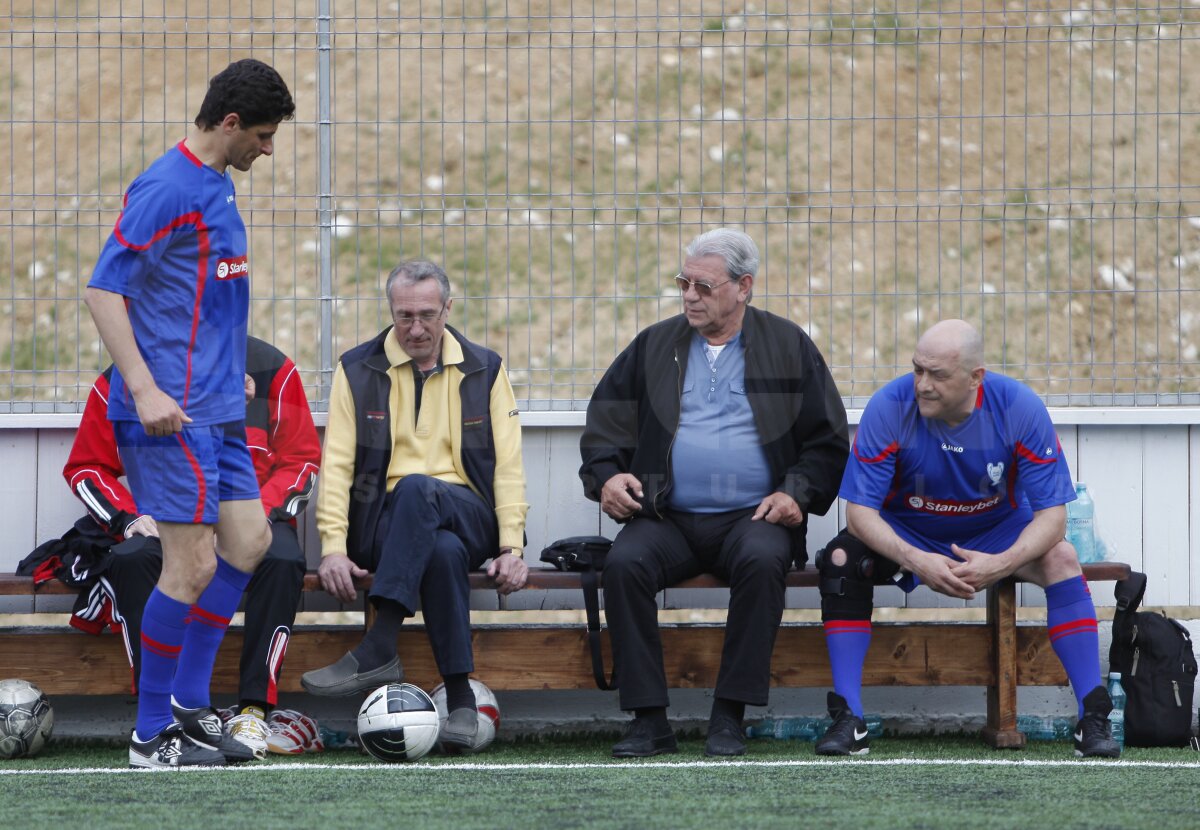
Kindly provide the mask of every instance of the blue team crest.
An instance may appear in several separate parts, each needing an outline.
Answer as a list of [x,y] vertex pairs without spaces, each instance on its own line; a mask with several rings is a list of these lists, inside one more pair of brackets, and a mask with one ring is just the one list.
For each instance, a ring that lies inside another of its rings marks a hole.
[[992,484],[994,486],[999,484],[1003,474],[1005,466],[1003,462],[999,462],[995,463],[987,463],[987,473]]

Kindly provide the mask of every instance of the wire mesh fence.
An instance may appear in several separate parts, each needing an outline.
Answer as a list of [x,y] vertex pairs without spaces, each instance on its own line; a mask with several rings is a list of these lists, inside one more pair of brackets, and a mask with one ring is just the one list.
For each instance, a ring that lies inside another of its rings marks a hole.
[[916,336],[937,318],[964,317],[982,328],[990,367],[1028,381],[1050,404],[1200,404],[1200,92],[1184,72],[1196,64],[1200,9],[1184,4],[950,3],[611,0],[593,3],[522,0],[204,0],[8,0],[0,10],[0,258],[8,273],[0,292],[0,411],[75,411],[106,357],[82,301],[83,288],[132,177],[185,134],[210,78],[231,60],[252,55],[275,65],[294,90],[298,117],[280,128],[275,157],[238,176],[239,204],[251,234],[252,330],[294,356],[319,408],[338,354],[387,325],[382,279],[399,260],[423,256],[443,264],[455,285],[452,324],[504,355],[524,409],[577,409],[614,355],[642,328],[681,309],[672,281],[691,237],[718,224],[743,227],[764,254],[753,303],[797,321],[816,339],[851,405],[906,369]]

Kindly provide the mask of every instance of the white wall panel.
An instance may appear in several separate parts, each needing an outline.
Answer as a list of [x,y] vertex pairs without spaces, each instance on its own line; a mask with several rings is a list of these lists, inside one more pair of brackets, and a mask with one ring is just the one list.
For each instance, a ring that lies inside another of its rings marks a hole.
[[7,520],[0,523],[0,570],[9,573],[13,572],[16,566],[35,546],[36,519],[38,507],[37,431],[33,429],[0,430],[0,468],[5,471],[0,477],[0,503],[4,504]]
[[[1086,483],[1095,503],[1098,527],[1105,541],[1115,549],[1115,558],[1129,564],[1136,569],[1142,569],[1143,447],[1142,436],[1143,428],[1139,426],[1089,426],[1079,428],[1079,457],[1075,472],[1076,479]],[[1166,574],[1152,575],[1146,598],[1147,603],[1154,604],[1163,602]],[[1111,594],[1095,596],[1098,605],[1113,605]]]
[[37,510],[35,526],[35,536],[37,544],[59,536],[66,532],[85,511],[83,505],[72,493],[62,475],[62,471],[69,455],[75,432],[68,430],[41,430],[38,434],[37,473]]
[[1140,512],[1142,531],[1142,569],[1149,575],[1146,602],[1150,604],[1189,605],[1191,570],[1189,551],[1189,513],[1188,509],[1189,463],[1187,431],[1175,427],[1142,427],[1142,448],[1143,484],[1140,504],[1130,504],[1131,512]]

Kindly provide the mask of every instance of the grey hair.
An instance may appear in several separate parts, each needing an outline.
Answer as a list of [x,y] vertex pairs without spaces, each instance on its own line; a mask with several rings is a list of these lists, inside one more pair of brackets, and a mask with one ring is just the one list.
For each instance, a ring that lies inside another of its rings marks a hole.
[[733,279],[747,274],[755,277],[759,266],[759,251],[751,237],[742,231],[731,228],[718,228],[701,234],[693,239],[685,250],[688,257],[720,256],[725,262],[728,275]]
[[431,262],[423,260],[412,260],[403,262],[394,268],[388,275],[385,286],[385,296],[390,306],[391,300],[391,291],[394,285],[398,280],[402,280],[407,284],[415,284],[428,279],[436,280],[440,288],[441,299],[443,306],[450,300],[451,286],[447,275],[441,267]]

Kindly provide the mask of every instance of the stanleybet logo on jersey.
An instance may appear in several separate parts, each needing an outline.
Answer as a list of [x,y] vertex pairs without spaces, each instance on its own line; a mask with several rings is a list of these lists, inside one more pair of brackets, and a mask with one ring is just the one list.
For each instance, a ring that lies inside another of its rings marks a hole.
[[219,280],[227,280],[248,277],[248,260],[246,254],[239,257],[222,259],[218,260],[216,271],[216,278]]

